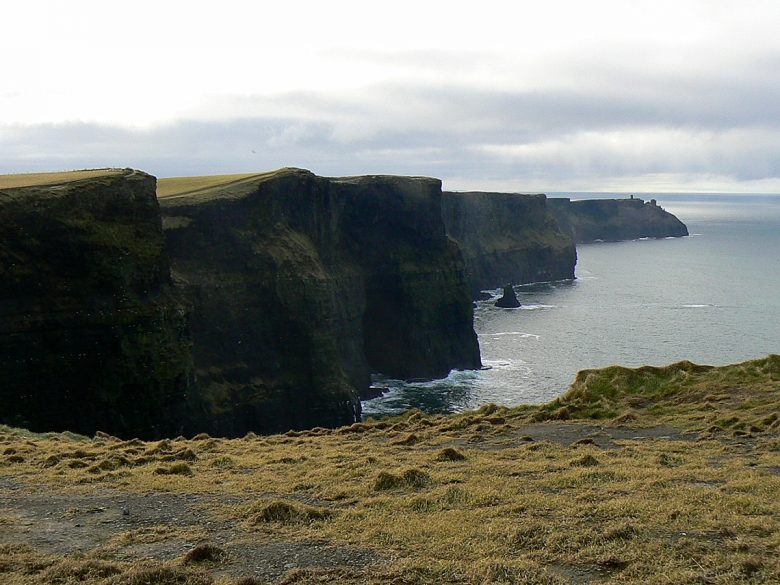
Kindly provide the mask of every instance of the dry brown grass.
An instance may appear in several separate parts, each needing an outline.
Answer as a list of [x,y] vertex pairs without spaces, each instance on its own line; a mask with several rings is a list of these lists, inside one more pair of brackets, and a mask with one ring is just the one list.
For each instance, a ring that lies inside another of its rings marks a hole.
[[88,170],[36,173],[10,174],[0,175],[0,189],[17,188],[24,187],[60,184],[84,179],[108,176],[117,174],[123,171],[120,169],[97,169],[93,170]]
[[157,188],[157,194],[159,198],[164,198],[194,194],[209,191],[213,189],[222,188],[248,181],[273,176],[277,171],[263,173],[253,173],[218,175],[197,176],[191,177],[175,177],[158,179]]
[[[780,392],[772,360],[720,369],[678,374],[665,370],[658,375],[672,382],[652,383],[647,372],[640,372],[642,391],[620,382],[635,374],[621,372],[616,386],[589,387],[591,399],[615,415],[598,421],[532,422],[562,406],[508,409],[490,406],[473,413],[450,417],[413,414],[386,421],[361,423],[352,427],[230,440],[211,438],[169,440],[155,443],[57,435],[38,435],[7,428],[0,431],[0,473],[20,484],[61,493],[86,494],[106,488],[118,493],[209,495],[208,523],[186,528],[200,531],[198,538],[228,551],[233,542],[316,542],[376,551],[379,563],[364,567],[292,568],[273,583],[458,583],[469,584],[502,583],[723,584],[780,582],[780,436],[775,420]],[[142,534],[119,536],[110,545],[83,558],[49,557],[36,550],[0,556],[2,582],[31,584],[59,563],[94,563],[74,570],[89,584],[132,583],[128,566],[119,562],[120,574],[103,565],[138,542]],[[153,564],[148,568],[186,577],[181,583],[201,583],[206,577],[180,562],[175,565]],[[638,428],[675,421],[696,431],[657,437]],[[635,433],[618,426],[628,400],[638,423]],[[156,468],[186,461],[192,475],[158,474]],[[586,409],[584,392],[567,399],[576,417]],[[217,543],[209,525],[229,526],[231,538]],[[708,405],[705,418],[697,418],[695,404],[678,401],[681,395]],[[13,523],[13,510],[0,510],[0,533]],[[719,431],[709,429],[710,420],[738,420]],[[215,578],[218,583],[235,583],[228,577]],[[654,397],[647,405],[633,399]]]

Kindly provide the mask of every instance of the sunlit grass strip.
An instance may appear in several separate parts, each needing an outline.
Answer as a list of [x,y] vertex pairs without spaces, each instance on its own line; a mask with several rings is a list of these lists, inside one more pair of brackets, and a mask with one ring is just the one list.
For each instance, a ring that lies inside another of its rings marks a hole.
[[230,186],[248,180],[273,176],[278,171],[271,171],[273,172],[261,173],[229,174],[186,177],[175,177],[158,179],[157,190],[158,197],[162,198],[194,194],[216,188]]
[[86,170],[55,172],[37,173],[10,174],[0,175],[0,189],[18,188],[35,186],[54,185],[76,181],[84,179],[95,178],[114,175],[121,173],[122,169],[97,169],[93,170]]

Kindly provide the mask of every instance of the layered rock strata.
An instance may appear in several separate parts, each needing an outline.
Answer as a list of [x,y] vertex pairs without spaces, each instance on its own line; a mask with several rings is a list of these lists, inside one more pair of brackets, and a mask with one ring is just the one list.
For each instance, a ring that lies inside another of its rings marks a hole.
[[448,235],[457,242],[463,252],[473,296],[485,288],[496,288],[510,282],[521,284],[574,278],[576,251],[571,238],[560,230],[547,205],[545,195],[528,195],[504,193],[464,192],[445,192],[443,199],[443,215]]

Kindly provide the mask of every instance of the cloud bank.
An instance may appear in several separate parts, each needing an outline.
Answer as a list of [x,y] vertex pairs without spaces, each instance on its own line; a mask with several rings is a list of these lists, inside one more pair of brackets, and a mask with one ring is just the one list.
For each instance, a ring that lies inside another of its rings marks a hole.
[[[272,58],[266,52],[274,47],[243,38],[209,56],[202,46],[189,55],[186,45],[157,49],[167,65],[173,52],[181,58],[180,70],[167,77],[149,61],[149,74],[160,90],[143,83],[144,69],[112,68],[85,92],[58,73],[56,87],[26,87],[19,66],[14,87],[0,87],[0,173],[110,166],[133,166],[161,176],[257,171],[295,165],[328,175],[384,173],[438,176],[448,189],[497,189],[519,191],[556,191],[575,190],[780,192],[780,44],[770,24],[780,11],[774,3],[756,1],[738,11],[729,2],[621,3],[596,1],[577,24],[565,16],[578,14],[575,3],[557,2],[545,12],[525,15],[539,22],[540,31],[523,21],[530,40],[492,38],[491,31],[509,33],[499,13],[487,21],[456,9],[451,23],[460,37],[435,32],[436,44],[422,40],[419,23],[407,31],[417,37],[405,40],[403,29],[383,45],[364,33],[341,44],[328,41],[314,28],[307,28],[312,46],[295,48],[277,35]],[[468,41],[467,31],[480,31],[478,43]],[[280,23],[282,32],[296,30],[292,23]],[[95,82],[95,69],[89,69],[83,78]]]

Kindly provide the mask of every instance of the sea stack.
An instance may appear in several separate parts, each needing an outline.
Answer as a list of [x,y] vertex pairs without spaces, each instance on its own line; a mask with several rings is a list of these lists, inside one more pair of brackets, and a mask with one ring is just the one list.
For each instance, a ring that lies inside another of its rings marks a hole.
[[517,308],[521,306],[514,291],[512,283],[503,287],[503,296],[495,302],[495,306],[501,308]]

